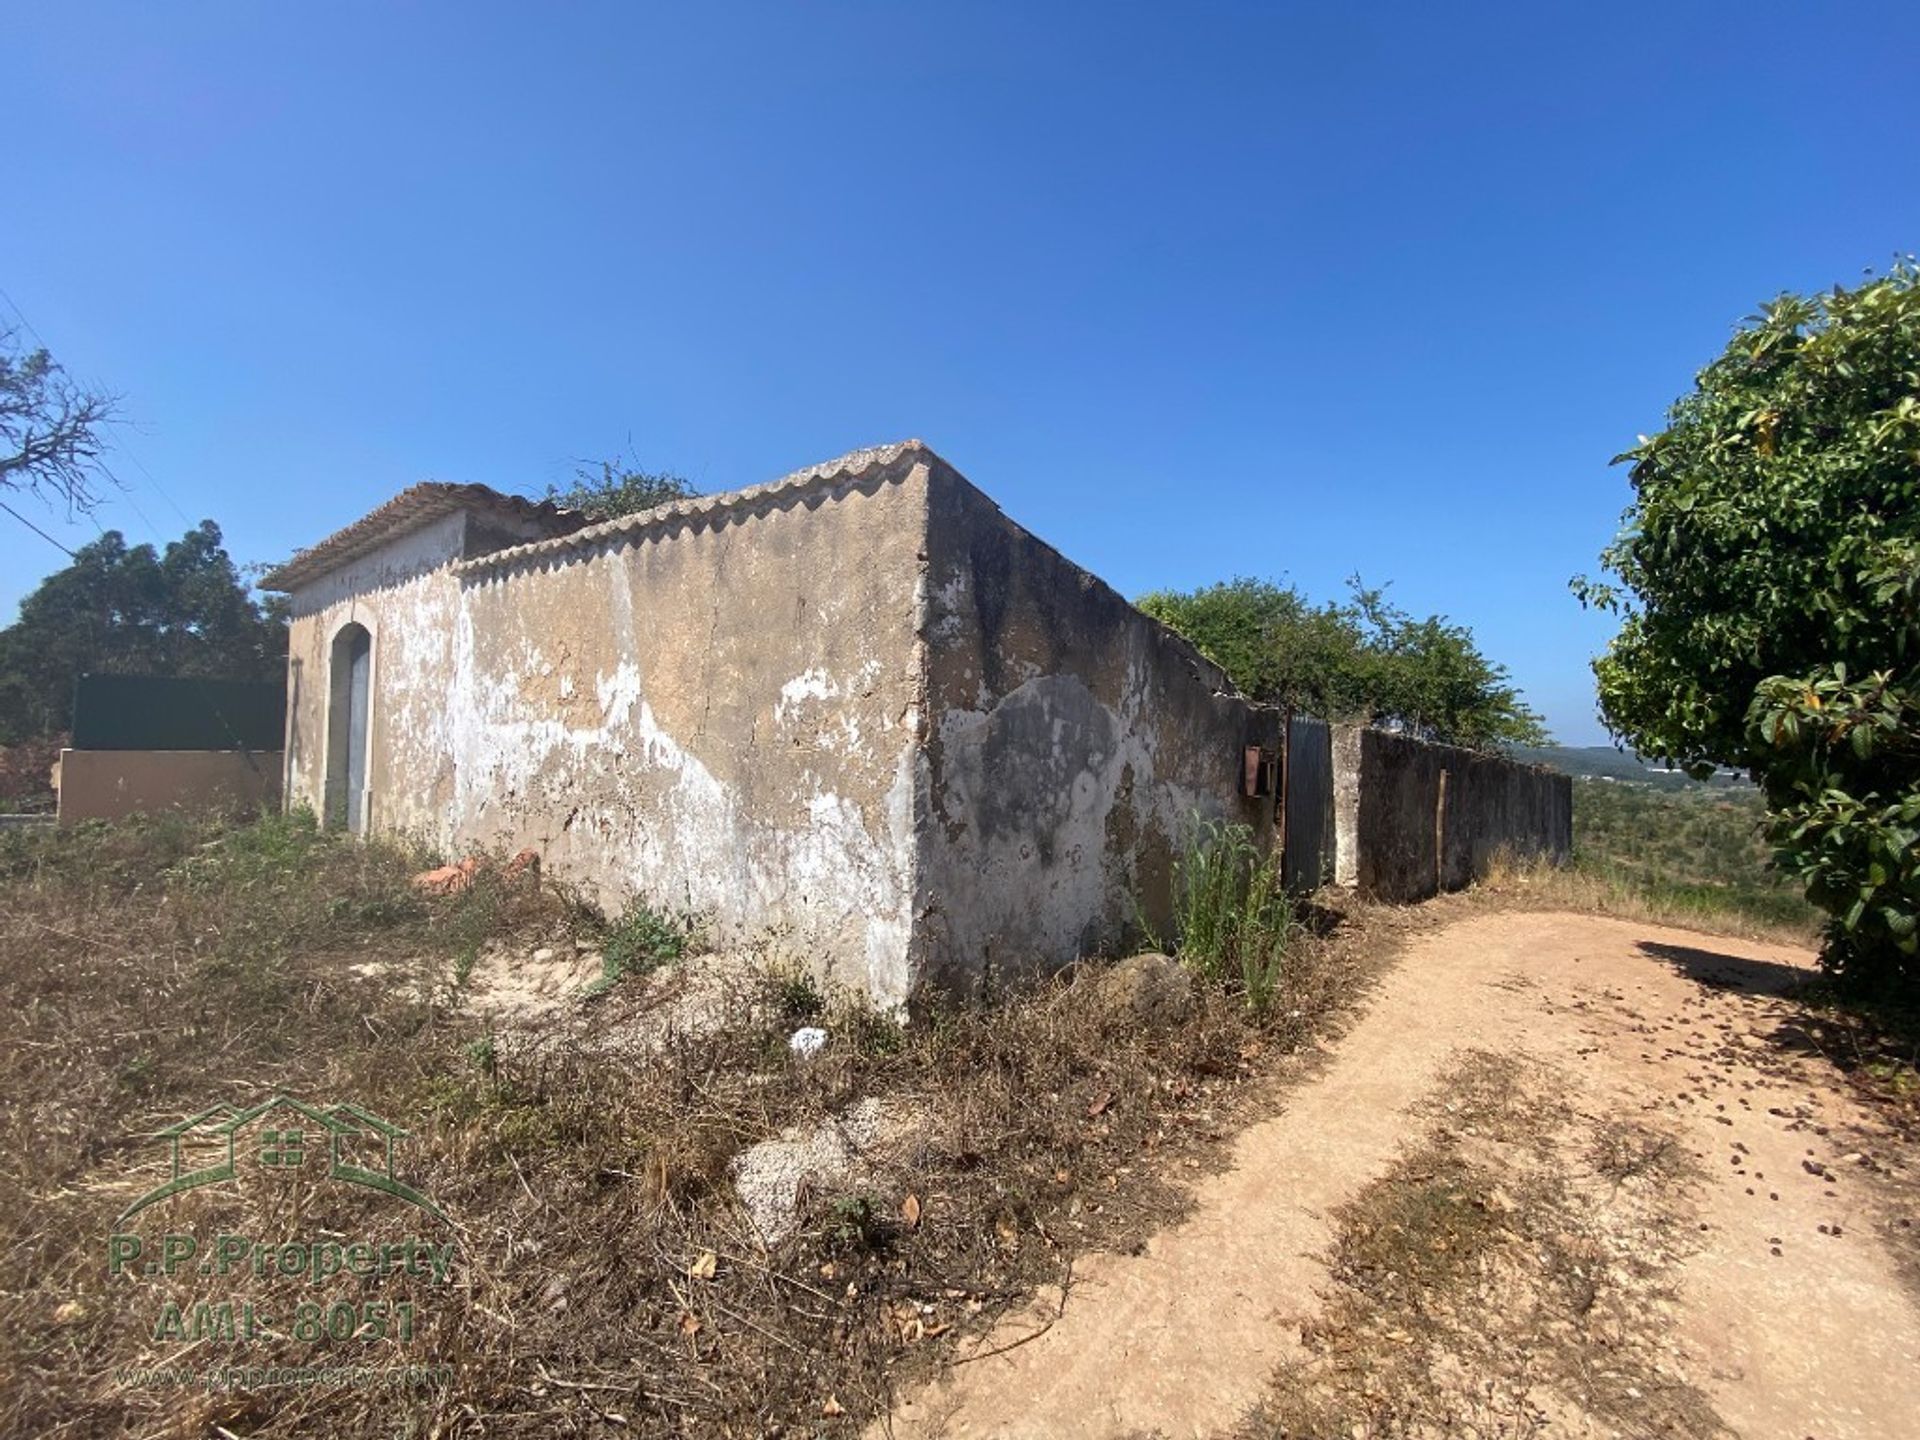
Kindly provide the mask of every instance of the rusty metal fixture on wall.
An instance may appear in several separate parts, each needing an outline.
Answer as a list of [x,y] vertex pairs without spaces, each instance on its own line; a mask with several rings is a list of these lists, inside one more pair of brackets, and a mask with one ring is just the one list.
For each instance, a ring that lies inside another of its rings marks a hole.
[[1243,795],[1251,799],[1275,793],[1275,780],[1280,761],[1276,752],[1260,745],[1247,745],[1243,753]]

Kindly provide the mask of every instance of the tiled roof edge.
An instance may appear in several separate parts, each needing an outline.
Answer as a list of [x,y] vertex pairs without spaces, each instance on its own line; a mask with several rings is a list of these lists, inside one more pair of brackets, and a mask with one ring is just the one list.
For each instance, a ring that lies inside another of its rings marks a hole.
[[555,527],[579,524],[580,518],[548,501],[537,501],[496,491],[483,485],[425,481],[407,488],[375,509],[313,545],[300,550],[261,579],[261,589],[284,592],[317,579],[365,555],[391,539],[463,509],[511,517]]
[[581,528],[568,534],[497,550],[459,562],[453,568],[456,574],[471,575],[586,549],[620,538],[633,538],[685,522],[718,522],[732,514],[748,512],[769,501],[792,499],[811,491],[889,471],[905,473],[914,465],[939,459],[932,450],[917,438],[863,449],[794,472],[772,482],[718,494],[690,497]]

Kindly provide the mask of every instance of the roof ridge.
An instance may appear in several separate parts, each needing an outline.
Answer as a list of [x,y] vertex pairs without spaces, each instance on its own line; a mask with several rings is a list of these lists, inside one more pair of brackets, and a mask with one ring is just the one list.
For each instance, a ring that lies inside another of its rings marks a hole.
[[408,533],[465,507],[484,509],[546,526],[579,525],[579,516],[556,505],[551,498],[537,501],[525,496],[499,491],[480,483],[427,480],[411,484],[380,505],[308,547],[301,548],[260,580],[261,589],[284,591],[316,579],[364,555],[394,536]]
[[521,561],[591,547],[616,537],[650,531],[683,519],[714,518],[734,514],[766,500],[803,493],[815,487],[865,476],[873,471],[896,468],[904,461],[939,460],[937,455],[923,440],[911,438],[888,444],[866,447],[802,468],[773,481],[730,491],[681,499],[585,526],[566,534],[504,548],[456,562],[451,568],[455,574],[474,574],[505,567]]

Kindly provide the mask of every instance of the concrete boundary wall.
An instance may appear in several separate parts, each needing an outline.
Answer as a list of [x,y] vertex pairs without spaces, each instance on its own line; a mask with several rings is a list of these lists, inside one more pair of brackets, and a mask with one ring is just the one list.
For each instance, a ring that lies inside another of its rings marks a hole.
[[155,814],[163,811],[220,809],[240,813],[280,804],[282,755],[278,752],[77,750],[62,749],[57,767],[58,819],[63,826],[90,819],[115,820],[137,813]]
[[1484,876],[1499,853],[1564,861],[1571,854],[1571,777],[1544,768],[1366,727],[1341,726],[1334,736],[1336,882],[1382,900],[1404,903],[1462,887]]

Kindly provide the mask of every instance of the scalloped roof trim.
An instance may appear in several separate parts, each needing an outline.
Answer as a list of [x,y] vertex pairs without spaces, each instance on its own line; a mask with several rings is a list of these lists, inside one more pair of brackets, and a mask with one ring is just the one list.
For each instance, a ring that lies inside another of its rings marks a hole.
[[794,472],[772,482],[719,494],[691,497],[587,526],[563,535],[504,548],[458,562],[451,568],[459,575],[475,575],[597,548],[607,543],[638,538],[679,526],[710,528],[733,517],[754,513],[768,506],[795,502],[814,492],[865,479],[901,479],[917,465],[940,459],[922,440],[910,439],[890,444],[864,448]]

